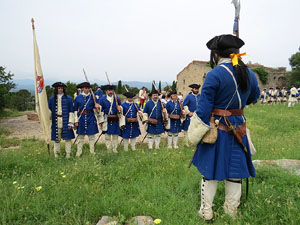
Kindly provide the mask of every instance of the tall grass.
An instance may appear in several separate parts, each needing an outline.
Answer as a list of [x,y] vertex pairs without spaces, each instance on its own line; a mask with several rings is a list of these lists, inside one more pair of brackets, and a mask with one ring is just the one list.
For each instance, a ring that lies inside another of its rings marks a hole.
[[[188,169],[187,166],[191,158],[193,149],[181,147],[177,150],[168,150],[164,139],[161,150],[148,151],[145,144],[138,144],[138,150],[134,152],[125,152],[120,148],[119,154],[107,153],[103,143],[96,146],[96,157],[89,154],[87,145],[84,146],[84,155],[80,158],[74,158],[76,147],[72,149],[73,156],[69,161],[62,156],[58,159],[54,159],[53,153],[49,156],[44,143],[35,139],[12,140],[20,149],[0,151],[0,224],[96,224],[100,216],[107,215],[129,218],[139,215],[148,215],[162,220],[162,224],[176,225],[197,224],[205,224],[197,214],[200,204],[200,184],[201,176],[195,168]],[[224,214],[222,206],[224,201],[224,183],[220,182],[214,205],[214,210],[216,214],[215,224],[300,224],[300,178],[277,168],[271,168],[259,167],[257,171],[257,177],[250,180],[250,192],[248,202],[243,197],[239,216],[234,220]],[[291,110],[280,106],[264,107],[259,105],[246,109],[247,121],[252,133],[252,137],[257,149],[256,159],[299,158],[299,140],[294,139],[298,130],[289,129],[296,117],[296,113],[300,105]],[[5,145],[7,138],[0,134],[0,146]],[[283,133],[292,138],[291,142],[287,137],[282,138]],[[288,120],[279,120],[281,115]],[[280,127],[278,132],[272,131]],[[300,125],[297,121],[295,127]]]

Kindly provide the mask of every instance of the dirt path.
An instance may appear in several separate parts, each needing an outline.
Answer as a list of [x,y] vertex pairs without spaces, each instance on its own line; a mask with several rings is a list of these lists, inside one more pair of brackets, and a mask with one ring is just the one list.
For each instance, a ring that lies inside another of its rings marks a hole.
[[[14,117],[2,118],[0,121],[0,126],[10,132],[9,137],[25,138],[34,137],[41,139],[44,139],[43,132],[39,122],[37,121],[28,120],[27,118],[27,114],[35,113],[32,111],[27,111],[29,112],[24,112],[24,116]],[[142,134],[138,137],[138,142],[141,142],[146,133],[144,129],[144,127],[140,122],[140,129]],[[99,142],[97,143],[104,143],[104,135],[102,135]],[[166,138],[166,133],[162,136]],[[97,134],[96,137],[97,139],[99,134]],[[180,137],[183,136],[181,132]],[[144,141],[147,142],[147,140]]]
[[43,139],[43,134],[42,129],[39,122],[37,121],[28,120],[27,118],[27,114],[34,113],[33,111],[24,112],[24,116],[2,118],[0,121],[0,126],[10,132],[9,137],[26,138],[30,137],[34,137],[34,136],[38,138]]

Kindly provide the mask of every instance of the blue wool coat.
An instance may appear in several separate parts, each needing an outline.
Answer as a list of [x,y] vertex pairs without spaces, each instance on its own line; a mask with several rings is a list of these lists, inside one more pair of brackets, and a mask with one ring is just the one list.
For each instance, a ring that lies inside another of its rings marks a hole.
[[[98,133],[99,132],[96,118],[93,110],[95,106],[93,99],[91,95],[85,96],[81,94],[80,94],[75,98],[74,105],[74,111],[77,111],[77,115],[79,119],[78,123],[79,123],[77,130],[77,134],[80,135],[93,135]],[[85,110],[92,110],[92,112],[84,113],[85,114],[79,112],[79,110],[83,110],[85,105],[86,105]]]
[[[107,124],[107,131],[103,132],[111,135],[120,135],[121,133],[120,127],[118,121],[109,121]],[[106,118],[109,113],[111,103],[108,101],[106,96],[103,96],[100,100],[100,102],[99,102],[102,107],[102,111],[104,112],[104,115]],[[117,108],[116,104],[115,99],[114,97],[113,100],[112,109],[110,115],[117,115]],[[119,105],[121,105],[120,99],[117,95],[117,100]]]
[[[246,159],[246,155],[242,149],[241,145],[236,140],[233,135],[222,130],[218,130],[218,138],[214,144],[208,144],[202,143],[198,144],[193,163],[204,177],[213,180],[224,180],[230,178],[247,178],[250,176],[255,177],[255,170],[251,158],[251,154],[249,148],[248,140],[245,135],[241,140],[248,150],[249,163]],[[214,108],[221,109],[225,109],[233,95],[235,91],[235,85],[232,77],[225,68],[218,66],[207,74],[205,81],[202,87],[201,96],[196,112],[199,118],[208,125],[211,113]],[[248,104],[255,103],[260,96],[260,92],[255,74],[249,69],[249,86],[246,92],[242,92],[239,87],[238,91],[241,101],[241,108],[239,102],[238,96],[236,93],[228,109],[243,109]],[[230,116],[228,117],[232,124],[237,126],[244,123],[244,116],[237,115],[239,116]],[[224,63],[233,73],[236,79],[237,78],[231,63]],[[214,119],[220,119],[220,123],[225,124],[223,117],[221,120],[217,115]]]
[[[151,134],[159,134],[164,133],[164,127],[162,119],[162,106],[161,101],[158,101],[157,105],[153,111],[153,113],[152,110],[153,109],[155,105],[153,101],[151,100],[149,100],[146,104],[143,111],[145,113],[147,113],[149,118],[158,119],[158,123],[156,125],[152,124],[149,123],[148,126],[147,132]],[[152,114],[150,113],[152,112]],[[151,117],[150,115],[151,114]]]
[[[74,112],[73,107],[73,101],[71,97],[69,96],[63,95],[62,98],[62,123],[63,127],[62,128],[62,132],[61,136],[63,140],[69,140],[75,138],[73,130],[68,129],[69,119],[69,113],[70,113]],[[58,141],[58,136],[57,117],[57,109],[58,111],[57,100],[56,102],[53,95],[49,99],[48,106],[51,111],[51,117],[52,121],[51,128],[51,140],[54,141]]]
[[[170,102],[169,100],[167,104],[166,105],[166,109],[168,113],[169,114],[173,113],[171,114],[179,115],[181,114],[181,110],[178,100],[177,102],[173,102],[172,99]],[[179,133],[181,130],[181,120],[179,119],[177,120],[169,118],[170,120],[170,127],[169,132],[175,133]]]
[[100,104],[100,100],[103,96],[103,92],[100,88],[94,93],[96,100],[96,101],[99,105]]
[[[188,94],[184,100],[183,104],[183,108],[184,106],[188,106],[189,111],[191,112],[195,112],[196,109],[198,104],[199,104],[200,98],[200,94],[199,94],[196,96],[191,93],[192,94]],[[183,121],[182,129],[185,131],[187,131],[190,124],[190,116],[186,115],[186,118],[184,122]]]
[[[138,137],[141,133],[138,122],[132,122],[134,123],[129,122],[128,123],[126,119],[126,124],[124,129],[121,131],[121,135],[122,137],[127,139],[129,138],[133,138]],[[140,110],[139,106],[135,103],[131,103],[125,102],[122,104],[123,110],[123,115],[127,115],[124,117],[129,118],[137,118],[138,116],[138,112],[136,108],[133,104],[134,104],[137,106],[138,110]]]

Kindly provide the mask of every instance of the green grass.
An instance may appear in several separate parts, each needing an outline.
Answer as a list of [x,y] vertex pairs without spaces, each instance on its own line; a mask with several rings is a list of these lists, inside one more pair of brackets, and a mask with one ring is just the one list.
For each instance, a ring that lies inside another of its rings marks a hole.
[[292,159],[296,159],[300,160],[299,145],[300,147],[300,104],[296,104],[296,106],[292,108],[288,108],[287,105],[262,105],[258,104],[258,105],[248,107],[245,112],[247,120],[247,125],[251,132],[251,137],[256,148],[258,150],[256,155],[252,159],[279,159],[283,158]]
[[[0,224],[95,224],[101,216],[106,215],[129,218],[139,215],[148,215],[162,220],[162,224],[174,225],[205,224],[197,214],[200,204],[200,184],[201,176],[195,167],[188,170],[187,166],[192,156],[192,148],[185,148],[181,145],[179,150],[167,150],[163,139],[163,149],[149,152],[145,145],[138,145],[138,150],[134,152],[125,152],[120,148],[119,154],[107,153],[103,144],[96,146],[97,155],[93,157],[88,152],[88,146],[84,145],[84,154],[80,159],[74,158],[76,147],[72,149],[73,157],[69,160],[62,157],[56,160],[52,154],[48,156],[46,145],[42,142],[35,139],[27,139],[21,140],[13,139],[11,144],[19,145],[21,149],[9,150],[0,150]],[[250,179],[250,190],[248,202],[242,199],[239,216],[234,220],[224,214],[222,206],[224,201],[224,183],[220,181],[218,191],[214,203],[214,210],[216,214],[215,224],[300,224],[300,178],[275,167],[271,168],[258,167],[256,179]],[[300,105],[290,110],[281,106],[263,107],[258,105],[247,109],[247,118],[257,150],[256,159],[299,158],[299,140],[290,141],[286,138],[281,138],[283,134],[296,138],[298,122],[294,125],[294,130],[290,132],[291,121],[297,118],[296,112],[300,109]],[[5,147],[6,137],[0,134],[0,145]],[[269,132],[275,128],[280,128],[280,132]],[[281,113],[286,120],[279,120]],[[39,186],[43,188],[39,191],[35,190]]]
[[9,117],[14,117],[20,116],[24,115],[20,112],[14,109],[3,109],[5,110],[0,110],[0,118]]

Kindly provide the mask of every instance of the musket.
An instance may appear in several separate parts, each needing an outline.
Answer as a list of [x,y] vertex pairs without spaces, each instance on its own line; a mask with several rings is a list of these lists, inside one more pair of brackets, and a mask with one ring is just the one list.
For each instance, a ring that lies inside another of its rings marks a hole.
[[166,83],[167,87],[172,90],[171,85],[170,87],[166,81]]
[[[133,102],[134,105],[137,111],[138,114],[139,110],[135,103]],[[129,92],[126,86],[127,85],[124,85],[126,92]],[[143,118],[143,116],[142,118],[139,114],[139,116],[142,122]]]
[[[115,93],[115,91],[113,92],[114,96],[114,97],[118,111],[118,113],[120,113],[119,106],[117,99],[117,97]],[[105,72],[109,85],[111,85],[110,80],[109,80],[107,72]]]
[[77,135],[75,139],[75,140],[72,145],[74,145],[75,144],[77,140],[79,135]]
[[[161,107],[162,113],[164,124],[167,123],[167,118],[166,120],[167,117],[166,112],[163,111],[164,108],[162,103],[160,100],[161,104]],[[157,89],[155,82],[153,81],[152,83],[155,89],[156,91]]]
[[101,132],[101,133],[98,137],[94,145],[96,145],[101,136],[102,136],[103,132]]
[[[99,113],[100,109],[97,102],[96,101],[95,95],[94,94],[92,89],[91,87],[90,91],[93,98],[93,99],[95,106],[97,112]],[[83,71],[86,81],[89,82],[85,71],[83,67]]]
[[142,143],[143,143],[148,134],[147,132],[142,141]]

